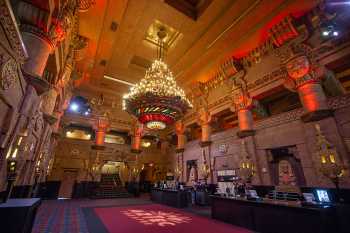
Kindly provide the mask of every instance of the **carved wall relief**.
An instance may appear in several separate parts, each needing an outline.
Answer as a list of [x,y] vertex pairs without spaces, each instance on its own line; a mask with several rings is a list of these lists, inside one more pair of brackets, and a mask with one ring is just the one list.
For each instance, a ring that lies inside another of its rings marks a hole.
[[305,185],[305,179],[303,169],[300,161],[296,152],[296,146],[290,146],[288,147],[284,147],[271,149],[267,150],[271,178],[272,180],[272,184],[280,186],[301,186]]

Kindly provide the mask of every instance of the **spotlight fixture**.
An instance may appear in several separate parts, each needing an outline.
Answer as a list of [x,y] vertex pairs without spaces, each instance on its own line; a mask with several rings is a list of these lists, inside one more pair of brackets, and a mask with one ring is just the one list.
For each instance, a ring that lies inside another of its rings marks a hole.
[[320,25],[321,33],[323,37],[335,37],[339,36],[340,32],[339,32],[338,28],[334,22],[325,22]]
[[75,103],[71,103],[70,108],[71,111],[77,112],[79,109],[79,105]]
[[85,112],[84,113],[85,116],[89,115],[89,112],[87,111]]

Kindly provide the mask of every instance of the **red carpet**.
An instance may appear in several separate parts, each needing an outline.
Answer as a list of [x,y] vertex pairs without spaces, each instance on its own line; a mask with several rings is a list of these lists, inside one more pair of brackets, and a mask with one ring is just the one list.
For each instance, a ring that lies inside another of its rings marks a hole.
[[152,204],[150,205],[142,205],[122,207],[96,208],[94,210],[97,215],[101,220],[109,232],[110,233],[188,233],[245,233],[252,232],[245,229],[203,217],[198,216],[172,208],[161,205]]

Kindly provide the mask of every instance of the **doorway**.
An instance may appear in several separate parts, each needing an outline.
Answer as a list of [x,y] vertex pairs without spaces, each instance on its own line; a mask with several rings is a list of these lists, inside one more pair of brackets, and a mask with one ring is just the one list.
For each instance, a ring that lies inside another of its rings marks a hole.
[[59,192],[58,198],[66,199],[70,199],[72,197],[73,189],[77,176],[77,171],[65,170],[63,176],[60,187]]

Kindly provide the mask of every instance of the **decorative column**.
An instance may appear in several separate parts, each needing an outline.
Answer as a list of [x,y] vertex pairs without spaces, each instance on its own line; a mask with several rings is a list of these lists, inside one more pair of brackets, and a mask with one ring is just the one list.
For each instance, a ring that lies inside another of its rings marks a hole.
[[250,94],[241,87],[236,88],[238,89],[233,90],[233,100],[234,108],[237,113],[238,120],[239,130],[237,133],[237,137],[243,138],[248,136],[252,136],[256,133],[255,132],[253,128],[253,118],[251,110],[253,107],[253,99],[248,95]]
[[92,149],[99,150],[104,150],[105,148],[104,143],[105,139],[105,135],[107,130],[109,126],[109,123],[108,118],[101,116],[99,116],[95,124],[95,145],[92,145]]
[[213,169],[210,162],[211,160],[211,151],[210,147],[211,143],[210,139],[211,133],[211,128],[210,123],[212,119],[212,118],[207,108],[203,107],[199,110],[198,121],[201,126],[202,131],[200,145],[202,149],[202,155],[200,160],[202,163],[199,167],[199,174],[209,183],[213,183]]
[[285,85],[297,91],[304,109],[306,113],[302,117],[303,122],[317,121],[333,115],[327,104],[327,99],[320,82],[324,77],[326,72],[325,68],[316,62],[312,53],[312,48],[302,43],[300,44],[290,45],[282,50],[281,55],[281,60],[288,74]]
[[50,53],[53,52],[57,44],[64,39],[68,31],[72,27],[77,7],[78,9],[78,1],[68,1],[56,6],[54,1],[26,1],[20,0],[15,3],[14,6],[16,13],[20,22],[20,29],[24,43],[28,52],[29,58],[23,66],[24,75],[29,83],[34,86],[38,93],[40,95],[48,90],[49,86],[47,82],[43,78],[43,73]]
[[142,123],[136,122],[133,130],[132,141],[132,145],[131,152],[134,153],[138,154],[141,153],[141,141],[143,133],[144,128]]
[[183,182],[185,181],[184,174],[184,162],[183,157],[185,142],[186,139],[185,132],[186,127],[182,121],[177,121],[175,124],[175,130],[177,137],[177,146],[176,150],[177,158],[177,163],[175,171],[179,177],[179,181]]
[[206,146],[204,145],[209,145],[210,143],[211,128],[210,123],[212,118],[210,115],[209,111],[205,108],[201,108],[198,113],[198,121],[201,127],[202,132],[201,137],[201,145]]

